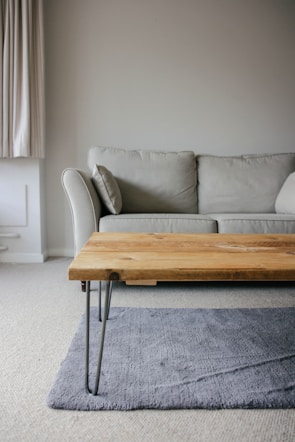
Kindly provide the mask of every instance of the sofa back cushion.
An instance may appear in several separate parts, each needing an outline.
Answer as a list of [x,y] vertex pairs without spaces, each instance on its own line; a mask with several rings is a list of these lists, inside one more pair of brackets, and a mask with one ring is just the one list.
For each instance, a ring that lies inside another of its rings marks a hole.
[[199,182],[198,193],[199,213],[235,213],[271,213],[275,211],[275,204],[276,198],[284,182],[289,174],[295,170],[295,154],[256,155],[252,155],[233,157],[222,157],[202,155],[198,157],[198,174]]
[[88,165],[91,173],[95,164],[102,165],[109,169],[115,178],[120,188],[122,199],[122,213],[196,213],[197,209],[196,174],[196,161],[195,154],[189,151],[177,152],[158,152],[139,150],[126,150],[117,148],[103,147],[93,147],[89,150],[88,159]]

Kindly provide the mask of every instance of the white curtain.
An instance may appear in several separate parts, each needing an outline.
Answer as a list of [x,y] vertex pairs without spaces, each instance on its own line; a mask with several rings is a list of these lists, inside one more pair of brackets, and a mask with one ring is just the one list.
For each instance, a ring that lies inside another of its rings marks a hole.
[[28,157],[33,158],[44,158],[44,153],[44,59],[43,24],[43,0],[0,0],[0,137],[0,158]]

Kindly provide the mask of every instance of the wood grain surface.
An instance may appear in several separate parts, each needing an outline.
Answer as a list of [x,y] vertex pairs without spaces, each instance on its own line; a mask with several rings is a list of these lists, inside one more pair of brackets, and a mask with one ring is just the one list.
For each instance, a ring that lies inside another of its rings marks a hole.
[[295,281],[295,234],[174,234],[114,233],[94,232],[90,238],[70,265],[68,275],[70,280],[120,280],[132,283],[140,280],[143,285],[145,281],[149,284],[158,281],[209,281],[228,280]]

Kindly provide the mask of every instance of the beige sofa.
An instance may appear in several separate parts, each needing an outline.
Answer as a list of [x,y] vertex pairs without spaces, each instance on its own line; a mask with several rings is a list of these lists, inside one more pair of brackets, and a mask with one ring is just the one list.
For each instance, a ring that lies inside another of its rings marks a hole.
[[92,147],[88,154],[88,172],[70,168],[63,170],[62,181],[72,213],[75,247],[76,254],[94,231],[214,233],[295,233],[295,153],[227,157],[203,155],[197,155],[190,151],[174,152],[131,151],[122,149],[102,147]]

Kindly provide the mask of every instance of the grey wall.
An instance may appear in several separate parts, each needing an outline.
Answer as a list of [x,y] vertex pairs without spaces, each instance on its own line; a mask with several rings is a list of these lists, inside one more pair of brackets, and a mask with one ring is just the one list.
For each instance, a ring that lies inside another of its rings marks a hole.
[[191,149],[196,152],[222,155],[295,151],[295,67],[294,54],[295,32],[295,1],[289,0],[45,0],[46,87],[47,115],[46,201],[49,254],[72,254],[71,216],[60,183],[60,174],[64,167],[86,168],[86,157],[89,146],[95,144],[161,150]]

